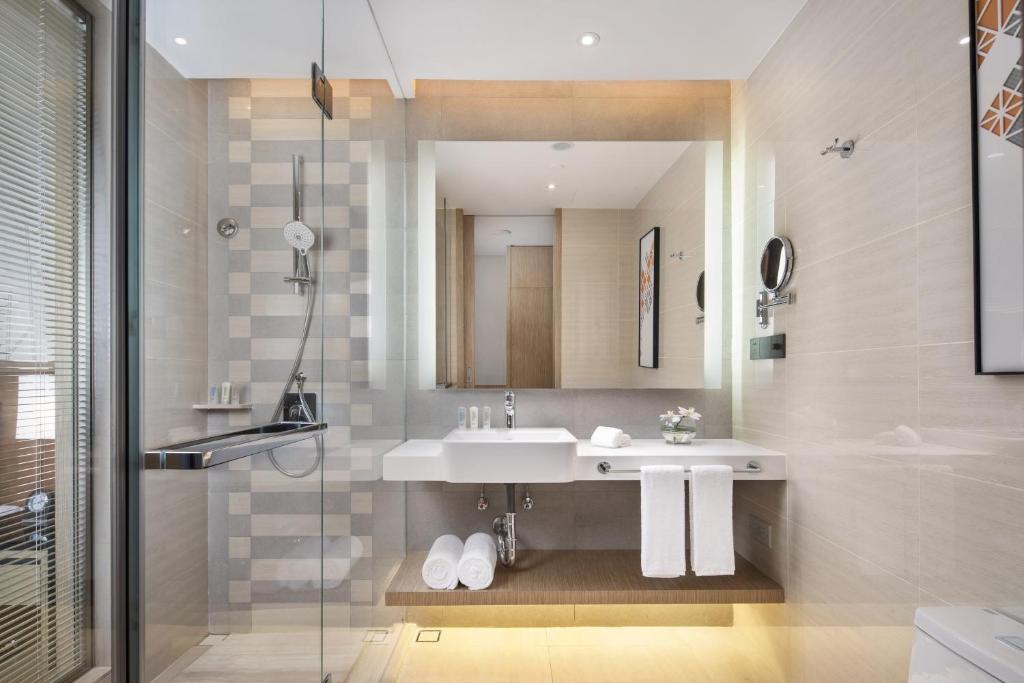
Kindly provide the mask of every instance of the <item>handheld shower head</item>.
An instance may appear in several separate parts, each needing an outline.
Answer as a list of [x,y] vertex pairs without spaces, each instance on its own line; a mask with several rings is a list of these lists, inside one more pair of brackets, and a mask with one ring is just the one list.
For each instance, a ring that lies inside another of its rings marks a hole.
[[300,220],[294,220],[287,223],[284,227],[283,231],[286,242],[304,256],[315,243],[315,236],[312,230],[304,223]]

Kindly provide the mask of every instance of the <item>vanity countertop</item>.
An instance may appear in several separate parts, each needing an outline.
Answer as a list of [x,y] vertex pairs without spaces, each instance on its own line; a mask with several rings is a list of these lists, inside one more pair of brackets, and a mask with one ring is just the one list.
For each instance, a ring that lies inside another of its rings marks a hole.
[[[785,454],[733,439],[698,439],[687,445],[671,445],[660,439],[634,439],[631,446],[622,448],[605,448],[592,445],[589,440],[581,439],[577,444],[574,480],[639,480],[639,473],[601,474],[597,468],[598,463],[607,462],[615,469],[637,469],[644,465],[677,465],[728,464],[740,470],[752,459],[763,469],[760,473],[754,474],[739,472],[734,476],[738,480],[786,480]],[[383,456],[383,479],[399,481],[445,481],[442,460],[442,440],[413,439],[403,443]]]

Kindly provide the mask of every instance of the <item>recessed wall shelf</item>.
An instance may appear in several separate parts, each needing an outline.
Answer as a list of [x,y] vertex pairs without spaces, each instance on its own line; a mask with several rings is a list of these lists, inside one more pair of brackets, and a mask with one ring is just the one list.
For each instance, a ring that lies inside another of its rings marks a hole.
[[784,603],[784,589],[741,556],[736,555],[736,573],[731,576],[698,577],[692,574],[674,579],[649,579],[641,575],[639,550],[528,550],[520,553],[514,568],[497,567],[494,582],[487,590],[471,591],[462,587],[450,591],[429,589],[423,582],[420,571],[427,552],[409,552],[385,593],[385,605],[392,606],[526,605],[603,604],[707,604]]
[[192,407],[195,410],[210,411],[237,411],[252,410],[252,403],[235,403],[227,404],[215,403],[213,404],[193,404]]

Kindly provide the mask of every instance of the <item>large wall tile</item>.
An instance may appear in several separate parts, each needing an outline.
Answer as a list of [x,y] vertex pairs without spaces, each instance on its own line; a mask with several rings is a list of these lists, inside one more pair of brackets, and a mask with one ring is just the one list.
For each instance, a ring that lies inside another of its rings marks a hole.
[[875,565],[846,551],[798,524],[790,525],[790,568],[787,597],[790,607],[790,643],[794,680],[810,682],[829,681],[856,683],[864,681],[894,682],[906,680],[913,632],[911,624],[918,593],[916,586],[892,575]]
[[917,537],[919,484],[917,466],[878,458],[839,453],[827,449],[808,446],[806,454],[788,453],[789,519],[906,580],[916,583],[918,567]]
[[949,603],[994,606],[1020,605],[1024,600],[1024,574],[1020,570],[1024,563],[1024,489],[990,484],[926,469],[921,475],[921,588]]
[[796,303],[787,309],[787,353],[798,353],[861,349],[914,344],[917,338],[917,284],[913,266],[917,253],[916,229],[910,228],[875,242],[806,267],[797,266],[791,285],[797,296]]
[[787,359],[787,433],[794,438],[828,445],[838,451],[885,456],[885,447],[895,445],[895,429],[902,427],[917,429],[917,348],[903,348],[804,354],[795,354]]
[[974,333],[973,299],[974,288],[972,259],[967,258],[973,247],[973,215],[970,207],[965,207],[918,225],[918,309],[919,343],[926,344],[973,341]]

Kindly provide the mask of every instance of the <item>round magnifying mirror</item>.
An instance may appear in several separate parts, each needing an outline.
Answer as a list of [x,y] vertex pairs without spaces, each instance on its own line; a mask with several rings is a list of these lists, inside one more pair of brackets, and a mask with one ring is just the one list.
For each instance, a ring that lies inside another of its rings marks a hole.
[[792,273],[794,257],[792,245],[788,238],[781,236],[774,236],[768,240],[763,251],[760,266],[760,275],[764,289],[773,294],[777,293],[784,288],[790,279]]
[[704,312],[704,300],[705,278],[705,272],[702,271],[698,279],[696,290],[696,294],[697,304],[701,312]]

